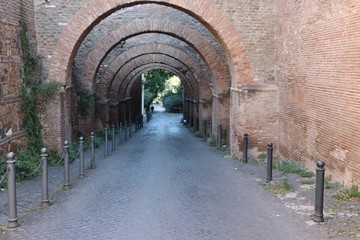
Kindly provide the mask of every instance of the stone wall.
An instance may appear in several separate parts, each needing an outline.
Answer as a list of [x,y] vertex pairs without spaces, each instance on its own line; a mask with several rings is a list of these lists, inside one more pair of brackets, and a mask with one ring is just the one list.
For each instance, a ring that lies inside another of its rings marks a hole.
[[316,160],[321,159],[326,161],[327,175],[347,185],[355,184],[360,185],[360,150],[359,146],[360,138],[360,121],[360,86],[359,82],[360,72],[360,1],[340,0],[324,1],[320,0],[302,1],[292,1],[282,0],[276,2],[276,33],[275,37],[277,57],[276,62],[276,77],[279,84],[280,100],[280,153],[285,157],[294,159],[302,162],[314,169]]
[[32,1],[12,0],[14,1],[1,1],[0,4],[0,154],[3,154],[8,151],[15,151],[25,147],[27,138],[24,129],[25,125],[22,119],[20,107],[20,100],[19,95],[21,80],[21,67],[20,44],[19,34],[20,26],[20,20],[23,20],[28,26],[30,38],[34,44],[33,47],[35,51],[36,47],[35,31],[34,26],[34,9]]

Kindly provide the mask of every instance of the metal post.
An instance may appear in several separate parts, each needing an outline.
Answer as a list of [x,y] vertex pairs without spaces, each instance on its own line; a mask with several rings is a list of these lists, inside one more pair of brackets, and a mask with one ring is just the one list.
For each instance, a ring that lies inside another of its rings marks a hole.
[[210,127],[210,135],[212,138],[213,131],[212,127],[212,123],[211,119],[209,123]]
[[105,128],[105,152],[104,156],[107,157],[109,156],[108,151],[108,128]]
[[124,125],[124,141],[127,141],[127,134],[128,132],[127,127],[127,123],[125,120]]
[[123,132],[122,127],[122,122],[120,122],[119,129],[119,146],[122,142],[122,136]]
[[84,167],[84,138],[82,137],[80,137],[79,144],[79,152],[80,150],[79,155],[80,155],[79,158],[79,174],[80,178],[83,178],[85,176]]
[[243,145],[243,163],[248,163],[248,133],[246,133],[244,134]]
[[70,189],[70,185],[69,168],[69,142],[66,140],[64,143],[64,176],[64,189],[66,190]]
[[90,164],[90,168],[92,169],[96,168],[95,161],[95,144],[94,140],[95,136],[94,137],[94,132],[91,132],[91,137],[90,135],[91,143],[91,151]]
[[113,123],[112,128],[112,151],[115,151],[116,150],[115,145],[115,127]]
[[207,135],[207,122],[208,121],[204,120],[204,136],[206,139]]
[[273,154],[273,143],[269,142],[267,145],[267,174],[266,181],[268,182],[272,181],[272,170]]
[[325,172],[324,165],[325,167],[325,162],[320,160],[321,161],[317,161],[316,178],[315,197],[315,213],[313,216],[313,221],[318,222],[324,222],[323,210],[324,194],[324,178]]
[[221,147],[222,145],[222,125],[220,124],[218,124],[218,146]]
[[135,134],[138,130],[138,116],[136,116],[135,119]]
[[129,122],[129,138],[133,137],[132,136],[132,124],[133,123]]
[[48,189],[48,161],[47,156],[48,158],[47,149],[48,148],[42,148],[41,151],[42,172],[42,198],[41,203],[43,207],[48,207],[50,204]]
[[17,213],[16,182],[16,178],[15,173],[16,175],[15,166],[15,153],[11,152],[7,154],[7,171],[8,177],[7,175],[8,180],[7,184],[8,190],[8,222],[7,227],[10,228],[16,228],[18,225]]

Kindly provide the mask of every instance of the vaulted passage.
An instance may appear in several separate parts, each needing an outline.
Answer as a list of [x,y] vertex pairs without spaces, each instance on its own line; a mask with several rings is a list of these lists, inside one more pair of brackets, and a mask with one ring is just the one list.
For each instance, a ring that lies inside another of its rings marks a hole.
[[[217,139],[219,124],[223,130],[223,142],[229,146],[232,156],[241,158],[243,150],[243,135],[249,133],[249,154],[254,157],[266,151],[267,142],[273,142],[275,151],[280,158],[293,159],[314,170],[318,159],[326,160],[327,172],[336,180],[347,185],[360,185],[360,149],[355,143],[360,142],[360,125],[356,123],[360,117],[359,103],[360,89],[359,78],[360,74],[359,15],[360,4],[356,1],[333,1],[227,0],[49,0],[38,0],[30,1],[15,0],[0,2],[0,152],[23,150],[35,134],[38,143],[45,144],[52,150],[60,150],[64,140],[73,140],[79,132],[101,131],[108,125],[135,121],[139,114],[144,114],[142,102],[144,73],[158,69],[168,71],[180,78],[182,86],[182,117],[193,131],[204,134],[206,129]],[[29,107],[27,113],[21,110],[21,92],[29,94],[28,89],[37,89],[37,84],[59,83],[61,87],[48,100],[32,102],[40,108]],[[43,71],[31,82],[23,74],[25,66],[22,31],[25,22],[30,43],[27,48]],[[39,121],[31,121],[24,115],[36,115]],[[31,129],[27,123],[36,122],[37,126]],[[30,82],[32,87],[24,86],[24,82]],[[27,130],[36,129],[36,134]]]
[[[127,122],[135,122],[138,116],[144,113],[142,102],[142,93],[144,81],[143,74],[152,69],[163,69],[177,75],[182,82],[183,100],[183,119],[196,131],[205,132],[205,122],[211,123],[212,132],[217,135],[216,127],[221,124],[226,133],[223,142],[230,145],[230,97],[231,87],[241,83],[250,82],[250,69],[248,57],[239,36],[233,28],[232,24],[224,19],[214,6],[202,3],[200,8],[191,1],[180,1],[175,3],[165,3],[134,1],[130,3],[103,4],[98,1],[91,1],[76,12],[64,29],[52,53],[49,63],[49,79],[54,78],[62,82],[64,91],[59,100],[53,103],[61,105],[48,112],[49,116],[56,114],[63,116],[59,125],[59,119],[49,117],[54,122],[45,137],[49,137],[58,132],[62,139],[72,139],[77,132],[86,132],[102,130],[106,126]],[[212,16],[207,15],[205,9],[214,11]],[[79,103],[79,97],[81,103],[88,102],[84,106]]]

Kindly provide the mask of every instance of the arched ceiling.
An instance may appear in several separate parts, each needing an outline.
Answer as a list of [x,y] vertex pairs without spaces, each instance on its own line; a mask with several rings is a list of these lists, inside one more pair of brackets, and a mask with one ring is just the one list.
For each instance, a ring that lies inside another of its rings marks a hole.
[[[190,98],[209,101],[213,95],[228,93],[231,82],[230,71],[223,50],[211,32],[201,23],[183,11],[167,6],[153,3],[140,4],[120,9],[104,19],[90,31],[82,43],[75,57],[73,70],[77,80],[84,85],[93,89],[101,98],[116,101],[130,97],[131,89],[135,80],[143,73],[156,67],[166,69],[179,76],[184,84]],[[216,80],[226,84],[215,84]]]

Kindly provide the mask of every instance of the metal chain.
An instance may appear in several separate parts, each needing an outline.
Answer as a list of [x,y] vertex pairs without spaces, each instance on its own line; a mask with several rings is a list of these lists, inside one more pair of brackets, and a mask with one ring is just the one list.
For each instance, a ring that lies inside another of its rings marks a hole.
[[81,149],[80,150],[80,146],[78,152],[74,158],[73,160],[72,158],[72,161],[79,157]]
[[6,178],[8,174],[8,167],[5,173],[4,173],[0,180],[0,185],[3,183]]
[[41,160],[39,164],[35,170],[30,174],[26,174],[23,172],[21,172],[22,175],[26,177],[30,177],[35,175],[35,172],[36,174],[39,170],[43,162],[43,158],[41,158]]
[[83,150],[84,152],[89,150],[91,147],[91,140],[90,143],[86,149],[84,148]]
[[59,164],[63,161],[65,154],[65,153],[64,151],[58,163],[54,164],[56,166],[61,165]]

